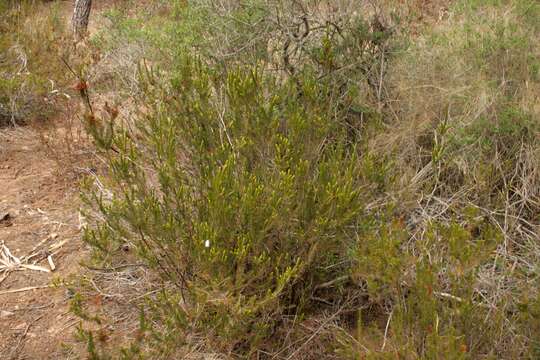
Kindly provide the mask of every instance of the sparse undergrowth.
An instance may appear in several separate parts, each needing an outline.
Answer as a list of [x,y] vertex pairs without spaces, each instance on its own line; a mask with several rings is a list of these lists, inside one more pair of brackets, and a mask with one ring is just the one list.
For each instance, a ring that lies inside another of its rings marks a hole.
[[[89,41],[105,55],[91,73],[97,90],[107,93],[117,88],[115,101],[138,104],[118,118],[115,108],[85,115],[86,126],[103,153],[110,171],[100,178],[92,177],[84,193],[90,225],[84,238],[95,251],[94,262],[114,266],[126,264],[126,249],[152,273],[154,290],[133,289],[133,297],[141,300],[139,328],[125,348],[115,348],[90,329],[80,328],[91,358],[178,358],[212,353],[216,358],[335,359],[533,359],[540,356],[539,231],[540,223],[539,64],[540,6],[534,1],[453,1],[440,21],[422,24],[414,35],[407,31],[408,19],[390,3],[375,9],[352,0],[335,5],[324,2],[243,1],[156,1],[141,15],[110,11],[111,26]],[[105,316],[92,308],[89,299],[76,295],[72,309],[87,321],[102,323]]]
[[58,102],[64,97],[63,92],[70,77],[60,59],[67,55],[69,41],[65,29],[65,25],[59,13],[59,5],[47,6],[38,1],[25,0],[21,1],[4,0],[0,4],[0,126],[28,123],[36,119],[44,120],[54,113]]

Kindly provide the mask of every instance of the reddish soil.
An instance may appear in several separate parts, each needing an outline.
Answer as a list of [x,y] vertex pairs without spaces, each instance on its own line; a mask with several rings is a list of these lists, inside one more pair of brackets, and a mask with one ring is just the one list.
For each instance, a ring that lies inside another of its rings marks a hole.
[[[87,256],[81,237],[79,213],[78,179],[72,170],[83,163],[60,145],[68,141],[72,144],[73,136],[71,127],[60,128],[51,121],[45,130],[30,127],[0,128],[0,260],[3,243],[15,257],[20,259],[38,252],[37,256],[27,263],[51,270],[47,259],[48,249],[56,270],[48,272],[17,268],[7,272],[0,262],[0,360],[69,359],[81,357],[81,344],[74,345],[73,335],[80,320],[69,311],[69,302],[72,294],[68,291],[69,284],[84,272],[79,262]],[[110,1],[94,0],[89,30],[92,35],[103,25],[102,13],[116,4],[126,6],[124,2],[119,0]],[[71,15],[72,2],[62,2],[61,15],[69,25]],[[11,291],[34,287],[36,289],[17,292]],[[60,117],[70,117],[74,114],[59,114]]]
[[[63,351],[61,343],[70,339],[78,320],[68,310],[69,295],[63,285],[14,293],[4,292],[29,287],[40,287],[69,281],[70,276],[81,270],[77,262],[83,255],[83,246],[80,240],[77,183],[73,176],[67,176],[41,141],[37,131],[28,128],[0,129],[0,218],[5,217],[0,223],[0,248],[3,241],[15,257],[21,258],[34,252],[40,253],[28,263],[44,258],[35,265],[50,269],[45,253],[38,252],[62,244],[58,249],[52,249],[52,259],[56,269],[49,273],[33,270],[13,271],[2,281],[6,272],[0,272],[0,359],[70,359],[69,352]],[[45,239],[49,239],[34,251],[32,250]]]

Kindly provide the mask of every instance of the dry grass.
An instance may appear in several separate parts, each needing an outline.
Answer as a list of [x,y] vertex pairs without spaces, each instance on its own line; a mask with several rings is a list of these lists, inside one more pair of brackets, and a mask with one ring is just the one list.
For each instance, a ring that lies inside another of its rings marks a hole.
[[[520,348],[535,338],[519,329],[519,319],[512,314],[525,298],[537,296],[539,289],[533,268],[540,254],[538,240],[540,236],[540,177],[538,158],[540,152],[539,111],[540,83],[534,71],[540,55],[537,27],[525,25],[523,9],[519,1],[500,6],[481,6],[471,12],[454,7],[447,19],[427,28],[392,64],[386,86],[389,94],[387,130],[372,140],[370,145],[373,152],[391,157],[395,173],[400,179],[388,197],[401,200],[400,210],[406,214],[412,234],[410,246],[415,247],[426,242],[430,225],[435,222],[450,223],[458,219],[464,227],[470,226],[471,219],[464,215],[468,209],[474,209],[474,218],[494,225],[504,237],[491,254],[491,260],[479,269],[474,285],[475,296],[481,304],[492,309],[484,320],[496,323],[497,314],[504,314],[500,331],[493,340],[494,354],[518,358]],[[433,262],[446,262],[435,246],[430,253]]]
[[39,3],[32,1],[7,1],[1,5],[3,9],[0,15],[0,47],[2,54],[0,58],[0,122],[13,124],[45,119],[54,112],[54,104],[65,99],[64,95],[67,79],[64,67],[59,60],[69,49],[69,38],[65,32],[59,6]]

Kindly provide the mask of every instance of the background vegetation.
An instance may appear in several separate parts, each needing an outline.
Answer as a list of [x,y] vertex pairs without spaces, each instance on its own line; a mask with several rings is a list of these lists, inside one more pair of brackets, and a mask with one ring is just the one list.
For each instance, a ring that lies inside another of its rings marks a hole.
[[65,66],[59,61],[69,51],[65,47],[67,40],[64,23],[60,16],[58,5],[48,6],[36,1],[17,1],[5,0],[0,3],[0,126],[25,122],[38,119],[42,120],[51,115],[53,109],[63,95],[61,91],[66,85],[67,78]]

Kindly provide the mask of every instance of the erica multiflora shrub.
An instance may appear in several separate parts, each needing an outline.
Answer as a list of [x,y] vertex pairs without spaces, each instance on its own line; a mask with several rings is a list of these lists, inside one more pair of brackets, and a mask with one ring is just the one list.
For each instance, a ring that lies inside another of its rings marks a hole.
[[210,337],[215,336],[232,349],[240,347],[247,351],[273,332],[282,315],[309,312],[314,306],[312,298],[317,287],[344,275],[350,265],[349,253],[354,243],[354,226],[361,217],[363,205],[358,173],[357,147],[347,139],[348,125],[335,116],[334,104],[324,100],[330,91],[329,85],[316,80],[308,73],[297,81],[281,81],[259,68],[235,68],[224,74],[208,68],[197,60],[189,58],[182,62],[170,86],[162,87],[152,78],[147,78],[148,115],[135,119],[136,129],[121,131],[113,138],[113,145],[120,153],[111,159],[110,185],[116,195],[110,202],[99,196],[94,198],[106,220],[87,233],[87,241],[106,252],[123,243],[129,244],[166,281],[175,285],[162,305],[180,311],[177,326],[185,322]]

